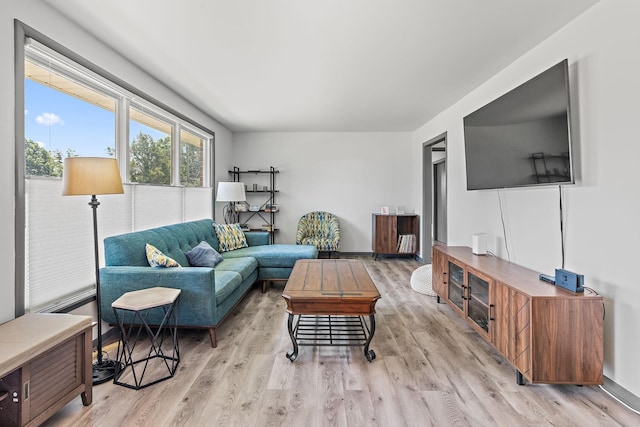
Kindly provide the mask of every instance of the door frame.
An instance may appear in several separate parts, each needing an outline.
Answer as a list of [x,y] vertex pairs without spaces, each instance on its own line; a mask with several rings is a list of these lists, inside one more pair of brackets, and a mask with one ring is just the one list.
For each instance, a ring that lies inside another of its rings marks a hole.
[[[445,165],[447,165],[447,154],[446,150],[447,136],[447,131],[430,139],[423,143],[422,186],[422,214],[422,257],[425,264],[430,264],[432,261],[431,248],[433,244],[433,214],[434,200],[433,177],[434,172],[432,156],[433,145],[443,143],[445,148]],[[445,218],[446,216],[446,208],[447,192],[445,189]],[[447,174],[447,167],[445,166],[445,177]]]
[[[447,243],[447,207],[446,203],[447,199],[447,195],[446,191],[447,187],[446,177],[446,157],[432,162],[433,166],[433,210],[434,214],[432,220],[433,224],[432,237],[435,242]],[[444,185],[444,194],[442,194],[442,201],[440,202],[438,198],[437,190],[439,182],[438,167],[442,165],[443,166],[444,178],[443,177]],[[442,204],[442,212],[443,218],[439,218],[438,213],[439,204]],[[441,234],[437,231],[442,227],[443,229]],[[441,152],[445,150],[437,150]]]

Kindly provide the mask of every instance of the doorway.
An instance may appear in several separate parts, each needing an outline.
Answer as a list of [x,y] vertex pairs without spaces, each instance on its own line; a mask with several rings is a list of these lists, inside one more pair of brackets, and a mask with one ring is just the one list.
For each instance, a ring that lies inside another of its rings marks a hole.
[[447,227],[446,204],[446,187],[447,183],[446,168],[446,158],[433,161],[433,214],[433,240],[438,242],[447,243]]
[[434,241],[447,243],[447,209],[446,196],[447,192],[446,159],[446,140],[447,136],[446,132],[431,139],[423,144],[423,218],[421,239],[423,243],[422,248],[422,256],[425,264],[431,264],[431,248]]

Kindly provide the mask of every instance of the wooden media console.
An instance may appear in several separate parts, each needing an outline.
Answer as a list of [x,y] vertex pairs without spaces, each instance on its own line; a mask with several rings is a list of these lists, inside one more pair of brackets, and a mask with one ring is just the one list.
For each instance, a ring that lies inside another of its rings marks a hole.
[[603,323],[604,313],[603,298],[587,288],[583,293],[574,293],[541,281],[538,273],[499,258],[487,255],[482,256],[474,255],[469,247],[451,247],[438,244],[433,247],[432,273],[433,289],[438,295],[438,301],[443,300],[483,338],[494,346],[513,366],[516,370],[518,384],[524,384],[524,378],[532,383],[595,385],[603,383]]

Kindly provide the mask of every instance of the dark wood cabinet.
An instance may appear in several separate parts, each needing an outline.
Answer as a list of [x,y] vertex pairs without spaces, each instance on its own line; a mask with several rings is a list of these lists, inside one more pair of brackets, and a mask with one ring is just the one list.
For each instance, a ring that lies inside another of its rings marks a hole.
[[603,377],[603,298],[590,290],[580,293],[574,293],[539,280],[539,274],[533,271],[493,256],[476,256],[466,247],[450,247],[438,244],[433,247],[433,289],[457,314],[466,319],[470,326],[495,347],[516,369],[518,383],[523,384],[525,379],[532,383],[602,385]]
[[379,255],[397,255],[401,254],[410,255],[414,255],[418,252],[419,246],[419,219],[418,215],[412,214],[372,214],[372,250],[375,257]]

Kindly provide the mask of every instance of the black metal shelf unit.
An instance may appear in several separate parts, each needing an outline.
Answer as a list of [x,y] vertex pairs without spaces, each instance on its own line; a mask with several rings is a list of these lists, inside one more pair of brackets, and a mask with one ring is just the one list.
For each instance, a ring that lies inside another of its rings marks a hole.
[[[266,231],[270,233],[270,240],[271,244],[275,244],[275,235],[278,230],[276,227],[276,214],[279,209],[276,200],[276,195],[278,191],[276,188],[276,176],[280,172],[270,165],[269,170],[242,170],[238,167],[234,166],[229,172],[233,182],[244,182],[247,201],[243,206],[247,209],[238,211],[239,220],[245,232],[260,231]],[[250,178],[254,182],[249,183]],[[254,175],[253,180],[250,175]]]

